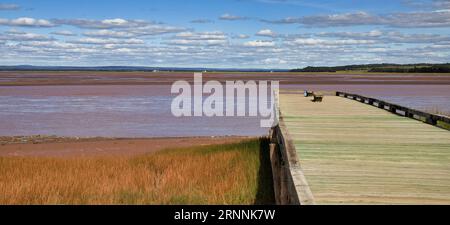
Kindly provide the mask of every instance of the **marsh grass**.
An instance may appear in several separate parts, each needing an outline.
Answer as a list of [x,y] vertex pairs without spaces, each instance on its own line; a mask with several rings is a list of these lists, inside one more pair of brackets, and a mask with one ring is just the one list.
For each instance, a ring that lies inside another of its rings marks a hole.
[[271,173],[267,150],[268,143],[265,138],[244,141],[239,143],[163,150],[155,153],[137,156],[108,156],[85,158],[43,158],[21,157],[0,157],[0,204],[269,204],[273,203],[273,194]]

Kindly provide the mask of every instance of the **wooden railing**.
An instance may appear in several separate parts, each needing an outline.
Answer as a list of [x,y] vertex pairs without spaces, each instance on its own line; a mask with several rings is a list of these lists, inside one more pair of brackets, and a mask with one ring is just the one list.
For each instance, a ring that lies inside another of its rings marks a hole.
[[284,123],[282,117],[279,124],[271,129],[269,136],[271,140],[270,149],[270,158],[274,185],[275,199],[277,204],[284,205],[311,205],[315,204],[313,196],[299,163],[297,155],[293,141],[290,136]]
[[[437,126],[439,121],[450,125],[450,118],[445,116],[437,115],[413,109],[395,104],[390,103],[385,101],[373,98],[363,96],[355,94],[352,94],[344,92],[336,92],[336,96],[338,96],[355,100],[364,103],[383,109],[396,114],[415,119],[420,120],[428,124],[432,125]],[[445,129],[449,129],[448,126],[438,126]]]

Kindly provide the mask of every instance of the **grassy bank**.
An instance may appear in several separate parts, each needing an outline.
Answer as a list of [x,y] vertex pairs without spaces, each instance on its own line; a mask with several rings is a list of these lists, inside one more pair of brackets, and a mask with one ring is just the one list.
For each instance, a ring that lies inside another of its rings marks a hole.
[[267,139],[254,139],[232,144],[206,146],[163,150],[152,154],[136,156],[116,156],[61,158],[0,157],[0,204],[267,204],[273,202],[272,180],[270,166],[267,155]]

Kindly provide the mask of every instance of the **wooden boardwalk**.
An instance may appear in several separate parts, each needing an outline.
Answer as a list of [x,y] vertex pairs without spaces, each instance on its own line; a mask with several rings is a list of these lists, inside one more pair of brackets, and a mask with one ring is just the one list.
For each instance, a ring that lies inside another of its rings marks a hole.
[[332,96],[325,96],[322,103],[313,103],[301,93],[280,93],[280,105],[281,115],[293,141],[296,149],[301,167],[317,204],[450,204],[450,131],[436,127],[405,117],[398,116],[378,108],[342,97]]

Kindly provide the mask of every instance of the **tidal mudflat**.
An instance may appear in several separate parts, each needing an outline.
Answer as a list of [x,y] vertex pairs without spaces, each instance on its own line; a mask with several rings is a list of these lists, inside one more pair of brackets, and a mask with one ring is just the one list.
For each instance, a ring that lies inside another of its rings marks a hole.
[[[260,117],[174,117],[171,113],[171,102],[174,97],[170,92],[170,86],[166,85],[54,85],[50,86],[0,86],[0,136],[45,135],[88,137],[100,136],[105,137],[171,137],[194,136],[259,136],[267,134],[267,128],[261,128],[259,123]],[[305,89],[310,90],[333,91],[337,90],[380,98],[402,105],[423,110],[437,110],[450,113],[450,85],[389,85],[373,84],[357,85],[353,84],[339,85],[288,85],[281,83],[284,89],[301,91]]]
[[170,137],[193,136],[258,136],[267,134],[267,129],[259,128],[259,117],[174,117],[171,112],[171,102],[174,97],[170,92],[170,86],[148,85],[87,85],[83,86],[76,85],[72,86],[28,86],[0,87],[0,136],[34,135],[38,134],[47,135],[89,137],[95,136],[110,137]]

